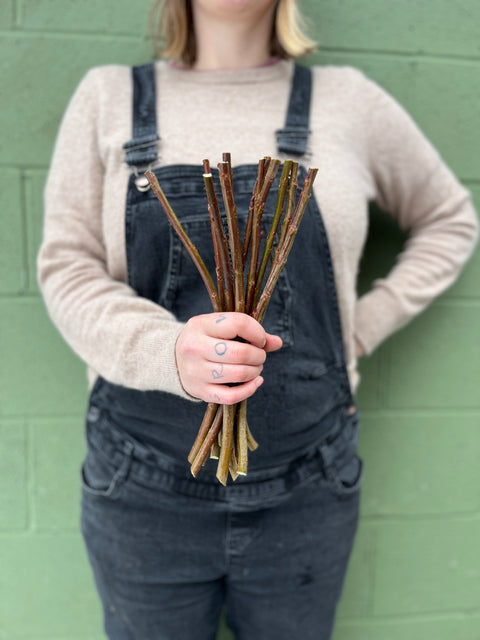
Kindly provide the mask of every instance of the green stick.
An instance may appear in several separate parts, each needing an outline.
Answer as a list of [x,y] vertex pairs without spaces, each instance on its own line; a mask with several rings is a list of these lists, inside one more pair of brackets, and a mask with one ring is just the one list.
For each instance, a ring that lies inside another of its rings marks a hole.
[[223,405],[223,412],[222,437],[220,452],[220,458],[218,464],[216,476],[221,483],[221,484],[226,485],[232,452],[233,445],[234,422],[236,410],[236,405]]
[[292,220],[286,232],[283,244],[277,248],[263,292],[252,314],[251,314],[258,322],[262,322],[274,288],[285,265],[301,220],[307,205],[318,169],[309,169],[303,185],[302,191]]
[[267,265],[270,258],[274,240],[283,211],[292,164],[292,160],[287,160],[284,164],[281,176],[273,220],[265,243],[261,262],[258,270],[255,288],[255,294],[253,302],[254,307],[259,297],[262,282],[264,277]]

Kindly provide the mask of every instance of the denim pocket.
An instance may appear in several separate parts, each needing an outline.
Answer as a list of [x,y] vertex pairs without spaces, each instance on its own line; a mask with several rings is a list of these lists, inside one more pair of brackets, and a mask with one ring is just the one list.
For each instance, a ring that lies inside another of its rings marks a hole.
[[356,453],[350,460],[333,472],[326,473],[326,481],[331,491],[340,498],[344,498],[359,492],[361,487],[363,476],[363,462]]
[[340,498],[344,498],[359,493],[363,477],[363,463],[356,451],[359,432],[359,421],[357,412],[352,413],[347,409],[343,415],[341,431],[332,441],[325,444],[320,448],[323,460],[322,477],[331,492]]
[[90,495],[115,499],[128,478],[130,470],[134,447],[132,443],[126,441],[122,447],[108,453],[102,450],[93,431],[99,427],[98,423],[101,419],[97,413],[92,420],[92,415],[96,408],[92,406],[87,417],[87,453],[81,468],[81,481],[83,491]]

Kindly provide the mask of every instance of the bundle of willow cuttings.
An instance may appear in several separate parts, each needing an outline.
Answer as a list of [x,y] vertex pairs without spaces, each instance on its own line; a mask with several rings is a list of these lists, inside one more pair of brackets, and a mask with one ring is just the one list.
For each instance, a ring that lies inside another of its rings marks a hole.
[[[228,232],[226,235],[208,159],[203,161],[203,173],[212,232],[217,284],[213,280],[198,252],[179,221],[152,171],[148,170],[145,174],[168,219],[197,267],[209,294],[214,312],[233,311],[245,313],[262,323],[271,296],[286,261],[310,196],[317,169],[308,170],[299,198],[296,203],[298,163],[291,160],[284,161],[271,226],[262,243],[261,222],[268,195],[280,166],[280,160],[267,157],[259,160],[257,178],[252,193],[244,236],[241,241],[233,192],[233,179],[230,154],[225,152],[218,168]],[[247,474],[248,450],[254,451],[258,446],[249,429],[247,422],[247,399],[235,405],[208,404],[198,435],[188,457],[192,474],[196,476],[209,457],[218,458],[217,478],[225,486],[229,471],[233,479]],[[261,243],[264,250],[260,258]]]

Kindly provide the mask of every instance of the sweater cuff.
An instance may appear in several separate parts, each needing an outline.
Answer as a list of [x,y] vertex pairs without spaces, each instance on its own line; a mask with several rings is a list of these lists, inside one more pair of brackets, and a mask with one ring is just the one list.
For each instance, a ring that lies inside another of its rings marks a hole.
[[182,386],[176,362],[175,353],[175,348],[176,342],[180,333],[183,329],[185,325],[181,324],[178,328],[176,332],[172,337],[172,342],[173,348],[170,349],[161,364],[161,369],[158,374],[159,382],[159,388],[165,391],[176,395],[193,402],[202,402],[199,398],[194,397],[187,393]]

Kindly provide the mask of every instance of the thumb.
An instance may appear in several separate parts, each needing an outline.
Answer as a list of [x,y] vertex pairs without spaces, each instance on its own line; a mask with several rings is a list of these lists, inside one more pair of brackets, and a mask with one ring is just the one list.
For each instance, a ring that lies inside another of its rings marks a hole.
[[266,333],[266,342],[264,348],[267,353],[279,350],[282,347],[283,343],[282,339],[279,336]]

